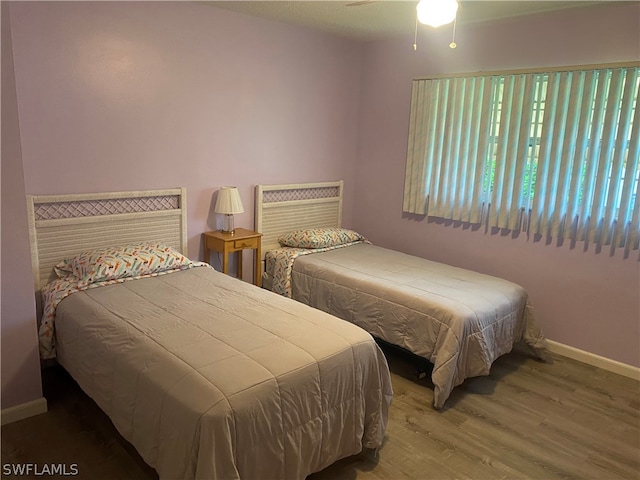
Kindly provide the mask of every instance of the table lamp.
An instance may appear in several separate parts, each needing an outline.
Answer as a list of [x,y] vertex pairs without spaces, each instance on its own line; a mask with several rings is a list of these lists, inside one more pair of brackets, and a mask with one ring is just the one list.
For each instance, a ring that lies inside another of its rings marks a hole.
[[234,214],[244,213],[244,211],[239,192],[237,187],[229,186],[220,187],[217,198],[214,210],[215,213],[224,214],[224,219],[222,232],[233,235],[235,231],[234,226]]

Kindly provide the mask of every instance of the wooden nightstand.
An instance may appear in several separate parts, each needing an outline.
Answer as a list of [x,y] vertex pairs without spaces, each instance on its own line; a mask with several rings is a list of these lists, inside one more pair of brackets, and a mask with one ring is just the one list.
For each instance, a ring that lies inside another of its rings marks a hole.
[[219,231],[204,232],[205,248],[205,259],[209,264],[211,251],[216,251],[222,253],[222,269],[223,273],[228,274],[228,256],[230,253],[237,252],[237,262],[238,278],[242,280],[242,251],[246,249],[253,249],[255,252],[254,269],[255,285],[261,287],[261,270],[260,266],[261,258],[261,240],[262,234],[257,232],[241,228],[236,228],[234,234],[226,233]]

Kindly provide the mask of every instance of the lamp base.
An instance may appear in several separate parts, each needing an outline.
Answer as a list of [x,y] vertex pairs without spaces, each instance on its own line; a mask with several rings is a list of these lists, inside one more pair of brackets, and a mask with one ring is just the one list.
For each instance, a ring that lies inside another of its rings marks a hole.
[[235,232],[234,223],[234,219],[233,214],[225,214],[224,217],[223,223],[223,227],[221,230],[222,233],[233,235]]

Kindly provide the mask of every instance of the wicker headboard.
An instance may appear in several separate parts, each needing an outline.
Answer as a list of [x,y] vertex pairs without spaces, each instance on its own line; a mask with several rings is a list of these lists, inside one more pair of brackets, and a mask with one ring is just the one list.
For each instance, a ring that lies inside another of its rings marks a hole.
[[277,185],[257,185],[256,190],[255,227],[257,231],[262,233],[262,251],[263,259],[266,251],[279,247],[278,237],[293,230],[309,228],[332,227],[341,227],[342,218],[343,181],[333,182]]
[[169,245],[186,255],[187,244],[186,225],[186,188],[176,188],[164,190],[138,191],[85,194],[27,196],[32,265],[37,298],[42,287],[55,276],[53,267],[63,259],[90,249],[147,241],[157,241]]

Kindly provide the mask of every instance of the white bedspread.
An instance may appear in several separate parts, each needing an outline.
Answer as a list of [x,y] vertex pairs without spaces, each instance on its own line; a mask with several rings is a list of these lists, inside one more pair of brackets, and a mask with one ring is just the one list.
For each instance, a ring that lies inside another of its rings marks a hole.
[[367,244],[360,244],[321,253],[300,256],[295,259],[291,274],[292,298],[357,324],[376,337],[427,359],[433,363],[434,407],[441,408],[454,387],[462,383],[465,378],[489,374],[493,360],[510,351],[515,343],[524,340],[540,358],[545,358],[546,341],[534,318],[526,290],[513,282]]
[[206,268],[195,269],[76,292],[58,304],[55,322],[58,360],[106,413],[123,436],[132,443],[146,462],[157,470],[161,478],[248,479],[284,478],[302,479],[343,457],[359,453],[364,448],[378,448],[382,443],[392,391],[385,358],[369,334],[353,324]]

